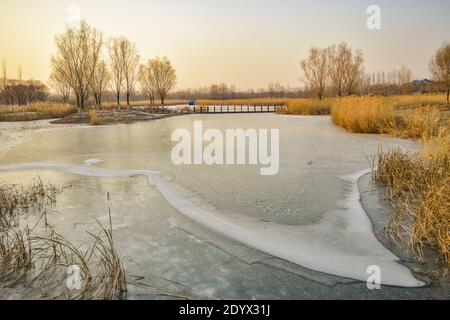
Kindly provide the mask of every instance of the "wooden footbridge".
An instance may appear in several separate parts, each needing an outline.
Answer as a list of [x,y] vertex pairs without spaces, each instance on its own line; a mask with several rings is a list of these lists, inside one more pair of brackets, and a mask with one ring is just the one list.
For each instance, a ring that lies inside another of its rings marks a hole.
[[230,105],[208,106],[191,106],[188,112],[192,113],[209,114],[214,114],[237,113],[275,113],[280,111],[284,111],[287,107],[283,104],[276,104],[272,105]]

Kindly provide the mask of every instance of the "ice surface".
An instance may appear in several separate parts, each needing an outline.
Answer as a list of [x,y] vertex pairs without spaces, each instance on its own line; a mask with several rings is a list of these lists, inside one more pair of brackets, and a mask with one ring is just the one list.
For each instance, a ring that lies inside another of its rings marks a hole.
[[204,227],[243,244],[274,256],[314,270],[357,280],[366,281],[370,276],[367,272],[368,267],[375,265],[381,269],[381,284],[404,287],[417,287],[425,285],[413,276],[410,270],[400,264],[396,256],[380,244],[374,235],[372,225],[361,204],[357,181],[371,170],[362,171],[339,178],[345,182],[346,192],[335,208],[326,212],[319,223],[308,225],[290,225],[266,221],[236,213],[232,214],[224,214],[214,206],[171,179],[165,179],[164,174],[160,172],[143,170],[123,170],[105,169],[83,166],[61,165],[40,163],[0,168],[0,172],[52,171],[94,177],[119,177],[123,178],[141,175],[147,177],[149,183],[158,189],[167,202],[178,211]]

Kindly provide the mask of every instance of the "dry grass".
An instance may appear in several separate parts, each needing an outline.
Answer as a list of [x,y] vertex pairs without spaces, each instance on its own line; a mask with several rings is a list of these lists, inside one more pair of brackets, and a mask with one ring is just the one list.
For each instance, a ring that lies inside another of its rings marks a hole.
[[101,125],[105,125],[106,123],[106,121],[99,116],[96,110],[90,110],[89,115],[89,120],[90,124],[94,126]]
[[[90,234],[94,243],[91,247],[84,249],[76,246],[54,231],[47,237],[35,237],[30,239],[33,261],[39,262],[41,266],[32,277],[31,284],[38,283],[43,289],[42,296],[47,299],[58,299],[63,297],[72,300],[104,300],[123,299],[127,291],[127,284],[125,271],[114,245],[111,229],[103,227],[99,222],[101,231],[98,235]],[[68,269],[76,265],[80,270],[81,286],[74,290],[68,290],[65,277]]]
[[0,121],[14,122],[39,120],[50,119],[62,118],[77,112],[76,106],[66,104],[48,103],[40,103],[38,104],[33,104],[25,106],[0,106]]
[[17,218],[24,213],[31,213],[42,212],[46,206],[55,204],[56,198],[56,188],[48,183],[44,183],[40,178],[36,178],[28,187],[20,187],[13,185],[0,185],[0,232],[11,229],[13,226],[17,225]]
[[432,106],[443,105],[447,104],[446,98],[445,94],[431,94],[427,95],[404,95],[389,97],[385,99],[392,101],[391,102],[395,108],[414,108],[426,106]]
[[445,102],[445,96],[407,96],[386,98],[382,97],[351,97],[334,100],[331,113],[333,121],[350,132],[376,134],[382,133],[404,138],[422,138],[424,148],[421,154],[405,154],[401,150],[379,151],[378,168],[374,175],[375,180],[387,186],[388,197],[395,207],[395,211],[391,218],[387,229],[393,240],[407,241],[422,260],[424,256],[423,249],[427,247],[434,247],[438,249],[444,261],[450,266],[450,121],[445,117],[448,107],[440,105]]
[[438,249],[444,261],[450,266],[450,131],[448,127],[441,130],[437,136],[424,138],[424,151],[420,154],[406,154],[399,150],[394,150],[386,152],[380,151],[377,170],[374,175],[375,180],[387,185],[388,198],[395,204],[395,210],[390,221],[388,228],[389,233],[394,240],[404,240],[408,241],[419,257],[423,259],[423,248],[428,247],[434,247]]
[[317,99],[288,99],[286,105],[287,103],[287,108],[286,113],[293,115],[329,115],[331,112],[331,107],[335,99],[325,99],[321,100]]
[[416,139],[429,136],[435,136],[439,131],[441,119],[441,113],[438,108],[429,106],[419,107],[412,109],[396,112],[395,119],[386,125],[386,127],[382,128],[381,133],[403,138],[412,138]]
[[332,118],[335,124],[339,125],[351,132],[358,133],[366,133],[373,134],[380,133],[394,121],[394,109],[391,104],[387,104],[385,99],[381,97],[349,97],[335,100],[332,106],[331,111]]
[[[76,246],[52,230],[48,237],[39,237],[33,236],[34,229],[43,219],[47,229],[46,206],[55,203],[55,188],[37,179],[29,187],[7,186],[0,186],[0,287],[14,288],[18,286],[34,288],[41,292],[42,298],[51,299],[99,299],[106,300],[123,298],[127,290],[126,275],[122,264],[114,245],[112,227],[111,211],[109,209],[109,227],[105,228],[99,223],[101,230],[98,235],[89,233],[93,241],[93,245],[84,250]],[[68,290],[66,283],[66,272],[70,266],[79,266],[82,284],[80,290]],[[25,212],[34,213],[42,213],[36,225],[30,230],[27,225],[23,231],[17,223],[18,217]]]
[[12,229],[9,232],[0,232],[0,287],[13,287],[25,281],[33,266],[29,238],[29,231],[19,232]]
[[[373,134],[386,134],[403,138],[421,138],[427,136],[432,136],[437,134],[441,126],[446,125],[449,111],[447,106],[421,106],[419,102],[431,101],[418,99],[422,96],[405,96],[404,99],[412,103],[419,103],[407,108],[400,108],[396,98],[375,97],[365,97],[351,97],[336,99],[333,103],[331,112],[334,123],[341,126],[351,132]],[[440,101],[440,96],[425,96],[432,100],[436,97],[436,101]]]

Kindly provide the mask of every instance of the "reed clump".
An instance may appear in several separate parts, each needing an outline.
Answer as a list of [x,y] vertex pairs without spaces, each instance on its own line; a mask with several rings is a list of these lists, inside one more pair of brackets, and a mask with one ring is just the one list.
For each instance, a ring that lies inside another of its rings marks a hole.
[[[109,209],[109,228],[105,228],[99,223],[101,230],[98,234],[89,233],[94,243],[90,246],[83,245],[79,247],[66,239],[55,231],[47,222],[46,210],[48,205],[54,205],[56,201],[56,189],[53,185],[43,183],[41,179],[35,179],[31,185],[26,187],[21,187],[13,185],[0,185],[0,287],[14,288],[19,285],[35,289],[41,292],[41,297],[48,299],[66,299],[98,300],[123,299],[127,291],[127,284],[125,271],[123,265],[114,245],[111,213]],[[79,269],[81,280],[80,287],[72,290],[68,288],[66,275],[68,268],[74,266]],[[21,227],[18,222],[19,217],[25,213],[42,215],[32,229]],[[45,228],[50,228],[49,235],[44,237],[34,235],[34,230],[43,219],[45,223]]]
[[406,241],[418,255],[423,260],[423,250],[427,247],[437,248],[443,260],[450,266],[450,129],[444,128],[435,136],[423,137],[424,148],[421,154],[406,154],[400,150],[380,151],[378,159],[378,168],[374,175],[375,181],[386,184],[388,197],[394,205],[395,210],[391,218],[387,229],[392,239]]
[[91,110],[89,113],[89,121],[91,125],[95,126],[102,125],[106,124],[106,121],[100,117],[96,110]]
[[399,109],[406,108],[414,108],[428,106],[436,106],[443,105],[447,104],[446,94],[426,94],[422,95],[406,95],[392,96],[385,99],[390,100],[394,107]]
[[287,103],[287,108],[286,113],[293,115],[329,115],[331,112],[331,107],[335,99],[325,99],[321,100],[317,99],[288,99],[286,105]]
[[430,106],[424,106],[404,111],[401,113],[396,115],[393,121],[387,124],[386,127],[382,128],[381,133],[387,134],[393,136],[403,138],[410,138],[417,139],[425,137],[434,136],[438,133],[440,126],[440,111],[438,108]]
[[41,212],[49,205],[53,205],[56,201],[57,188],[49,183],[43,182],[41,178],[35,178],[31,184],[25,187],[23,186],[20,187],[15,185],[0,185],[0,232],[7,230],[17,224],[17,220],[20,215],[24,213],[32,213]]
[[428,136],[435,136],[443,125],[445,119],[444,115],[447,111],[445,106],[440,107],[429,105],[424,106],[417,104],[420,99],[408,97],[405,100],[418,105],[404,109],[399,109],[398,104],[394,98],[374,97],[364,96],[366,97],[351,97],[335,99],[332,105],[331,111],[333,122],[338,125],[351,132],[357,133],[374,134],[385,134],[397,137],[418,139]]
[[377,134],[382,132],[385,128],[390,126],[394,120],[394,109],[392,104],[388,104],[383,97],[348,97],[344,98],[336,99],[332,105],[331,110],[332,119],[334,123],[341,126],[350,132],[359,133]]
[[[127,284],[125,270],[118,254],[115,248],[111,230],[100,225],[101,231],[98,235],[90,234],[94,242],[92,246],[83,248],[78,247],[53,230],[48,237],[37,237],[31,238],[33,256],[33,260],[38,262],[42,267],[36,270],[32,279],[32,283],[39,283],[39,287],[43,288],[42,294],[45,299],[58,299],[63,298],[73,300],[105,300],[124,299],[127,291]],[[66,274],[72,267],[74,272],[79,272],[79,287],[68,288]]]
[[25,281],[29,272],[32,270],[33,263],[31,249],[29,239],[29,230],[27,229],[23,232],[14,230],[10,230],[6,232],[0,232],[0,287],[13,287]]

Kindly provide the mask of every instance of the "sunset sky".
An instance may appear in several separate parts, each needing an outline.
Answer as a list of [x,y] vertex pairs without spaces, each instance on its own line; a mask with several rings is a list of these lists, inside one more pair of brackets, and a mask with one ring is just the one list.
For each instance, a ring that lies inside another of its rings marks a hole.
[[[435,51],[445,40],[450,41],[450,0],[413,1],[369,0],[327,0],[317,1],[295,0],[130,0],[69,0],[0,0],[0,61],[6,60],[9,77],[17,77],[19,65],[22,66],[24,77],[46,81],[49,73],[50,57],[55,50],[54,36],[64,31],[67,22],[71,17],[68,7],[77,6],[81,11],[81,18],[104,33],[106,38],[113,36],[124,35],[137,44],[143,61],[155,56],[167,56],[173,62],[179,78],[178,88],[196,87],[221,82],[233,84],[242,89],[267,87],[268,82],[275,81],[294,87],[301,86],[299,63],[311,46],[326,46],[344,41],[364,52],[367,72],[397,68],[404,64],[413,70],[414,78],[429,77],[428,62]],[[377,5],[381,8],[382,29],[378,31],[368,30],[366,23],[368,16],[366,10],[369,5]]]

